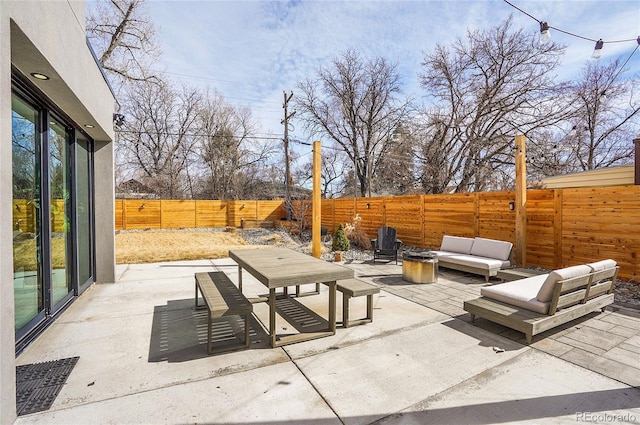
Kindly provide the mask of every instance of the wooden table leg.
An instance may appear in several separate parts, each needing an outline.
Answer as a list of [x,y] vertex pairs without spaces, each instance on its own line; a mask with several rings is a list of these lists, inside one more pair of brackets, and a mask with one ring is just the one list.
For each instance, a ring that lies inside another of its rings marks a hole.
[[276,293],[275,288],[269,288],[269,325],[270,343],[272,347],[276,347]]
[[238,266],[238,275],[239,275],[238,279],[240,292],[242,292],[242,268],[239,264]]
[[329,329],[334,335],[336,332],[336,303],[337,281],[329,282],[327,284],[329,288]]

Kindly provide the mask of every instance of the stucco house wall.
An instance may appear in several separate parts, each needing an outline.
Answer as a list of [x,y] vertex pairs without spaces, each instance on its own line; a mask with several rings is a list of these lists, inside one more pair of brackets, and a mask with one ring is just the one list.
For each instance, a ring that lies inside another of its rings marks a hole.
[[[95,181],[96,277],[97,282],[113,282],[115,278],[113,156],[114,131],[112,123],[115,99],[87,45],[85,33],[85,1],[16,1],[0,0],[0,255],[0,424],[12,424],[16,418],[15,385],[15,354],[12,229],[12,199],[11,82],[12,65],[28,79],[49,99],[79,126],[93,125],[85,130],[94,140]],[[30,72],[40,72],[52,77],[47,81],[39,81],[30,76]]]

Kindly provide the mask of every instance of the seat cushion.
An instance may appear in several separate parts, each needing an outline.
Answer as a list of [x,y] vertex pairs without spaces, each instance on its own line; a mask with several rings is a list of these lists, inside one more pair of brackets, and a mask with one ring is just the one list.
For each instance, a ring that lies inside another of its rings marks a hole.
[[445,251],[464,254],[470,254],[472,246],[475,240],[471,238],[444,235],[442,241],[440,251]]
[[470,254],[474,255],[502,260],[508,260],[512,249],[512,243],[508,242],[490,239],[475,237]]
[[612,268],[616,267],[617,262],[611,259],[605,259],[607,260],[603,260],[596,262],[585,264],[590,267],[591,267],[592,271],[596,272],[597,271],[601,271]]
[[509,266],[509,262],[500,260],[493,258],[484,257],[451,253],[447,253],[444,255],[438,255],[439,261],[446,262],[468,266],[486,270],[496,271],[502,268]]
[[547,276],[548,275],[544,274],[514,281],[481,288],[481,295],[499,301],[515,306],[544,314],[548,314],[549,303],[542,302],[537,299],[537,295]]
[[549,302],[553,296],[553,294],[557,281],[564,280],[588,274],[592,271],[591,267],[584,265],[578,265],[552,271],[545,280],[537,295],[537,299],[542,302]]

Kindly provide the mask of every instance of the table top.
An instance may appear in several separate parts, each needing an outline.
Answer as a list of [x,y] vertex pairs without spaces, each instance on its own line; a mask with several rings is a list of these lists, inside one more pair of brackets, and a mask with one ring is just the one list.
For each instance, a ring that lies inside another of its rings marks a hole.
[[322,260],[287,248],[266,248],[262,249],[229,250],[229,256],[268,288],[275,288],[309,283],[328,282],[353,278],[355,273],[349,268]]

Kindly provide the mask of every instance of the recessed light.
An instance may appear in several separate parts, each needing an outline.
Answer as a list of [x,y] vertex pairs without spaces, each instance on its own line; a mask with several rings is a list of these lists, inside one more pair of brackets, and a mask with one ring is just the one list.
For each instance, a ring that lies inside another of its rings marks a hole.
[[36,72],[32,72],[34,73],[29,74],[33,77],[40,80],[49,80],[50,78],[50,77],[44,74]]
[[94,128],[95,126],[91,124],[85,124],[84,127],[87,128]]

